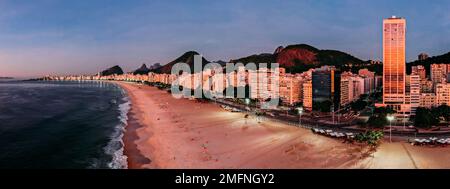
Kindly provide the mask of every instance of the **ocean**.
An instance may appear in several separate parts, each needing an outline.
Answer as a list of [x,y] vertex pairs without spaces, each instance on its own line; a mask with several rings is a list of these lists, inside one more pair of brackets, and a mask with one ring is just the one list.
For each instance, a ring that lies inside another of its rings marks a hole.
[[124,90],[112,83],[93,81],[85,81],[81,82],[69,81],[2,81],[0,85],[0,168],[23,169],[114,169],[127,168],[127,160],[123,153],[123,145],[122,138],[127,120],[127,114],[130,108],[130,103]]

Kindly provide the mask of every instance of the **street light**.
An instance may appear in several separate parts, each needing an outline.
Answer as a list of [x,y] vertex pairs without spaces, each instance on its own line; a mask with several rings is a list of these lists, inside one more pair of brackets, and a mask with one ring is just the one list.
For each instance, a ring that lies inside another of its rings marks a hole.
[[391,140],[392,136],[392,121],[396,118],[392,115],[387,115],[387,117],[386,117],[390,124],[390,138],[389,136],[390,142],[392,142],[392,138]]
[[303,113],[303,107],[298,107],[297,109],[299,116],[299,126],[301,126],[301,117]]
[[248,98],[245,99],[245,103],[247,106],[250,102],[250,99]]

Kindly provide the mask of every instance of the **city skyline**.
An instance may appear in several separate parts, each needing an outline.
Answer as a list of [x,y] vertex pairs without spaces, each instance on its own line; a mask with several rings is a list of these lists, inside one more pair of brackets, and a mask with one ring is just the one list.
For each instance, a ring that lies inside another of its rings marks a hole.
[[[321,49],[334,49],[349,53],[361,59],[382,59],[382,32],[379,28],[382,18],[395,15],[407,18],[408,22],[406,61],[416,60],[419,53],[425,52],[431,56],[439,55],[449,51],[450,40],[446,35],[450,29],[450,14],[445,9],[446,1],[421,2],[399,1],[394,2],[327,1],[315,2],[311,1],[275,3],[270,1],[220,2],[208,3],[201,1],[191,3],[171,2],[169,7],[165,2],[155,2],[135,1],[126,4],[119,1],[109,2],[108,6],[104,7],[104,1],[80,2],[67,2],[45,1],[38,4],[7,1],[1,1],[0,6],[0,76],[40,76],[48,74],[92,74],[109,66],[118,64],[128,71],[135,69],[141,64],[166,63],[174,59],[186,51],[195,50],[202,54],[209,60],[227,60],[265,52],[273,52],[277,46],[301,43],[309,44]],[[423,11],[417,12],[414,7],[421,7]]]

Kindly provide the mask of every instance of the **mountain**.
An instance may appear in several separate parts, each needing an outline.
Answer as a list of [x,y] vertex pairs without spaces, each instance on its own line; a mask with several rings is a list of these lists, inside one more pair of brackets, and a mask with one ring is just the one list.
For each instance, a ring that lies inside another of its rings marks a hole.
[[100,76],[107,76],[116,74],[118,75],[122,75],[124,73],[121,67],[117,65],[100,72]]
[[276,55],[268,53],[264,53],[260,54],[256,54],[252,55],[246,57],[233,60],[230,60],[230,63],[244,63],[242,64],[252,63],[250,62],[258,64],[259,63],[271,63],[276,61]]
[[282,46],[277,47],[273,54],[267,53],[253,55],[246,57],[229,61],[232,63],[236,63],[240,62],[245,64],[250,62],[257,63],[279,63],[280,67],[286,68],[286,71],[292,73],[299,73],[307,70],[311,68],[319,67],[323,65],[332,65],[343,70],[349,70],[360,67],[366,66],[367,62],[359,59],[347,53],[335,50],[321,50],[309,45],[305,44],[298,44],[294,45],[290,45],[283,48]]
[[[200,55],[198,52],[194,51],[188,51],[181,56],[174,60],[155,70],[155,72],[160,73],[165,73],[170,74],[173,66],[174,65],[177,63],[184,63],[188,64],[191,70],[191,73],[195,72],[194,71],[194,56],[196,55]],[[203,57],[202,58],[202,68],[203,68],[205,64],[209,63],[210,62]]]
[[151,70],[155,70],[161,67],[162,67],[160,63],[156,63],[152,65],[148,68]]
[[278,46],[280,47],[276,48],[273,54],[277,54],[281,52],[284,48],[283,46]]
[[222,60],[217,60],[219,61],[214,61],[214,63],[217,63],[221,65],[221,66],[225,66],[227,62]]
[[148,69],[146,65],[147,64],[143,64],[143,65],[132,73],[135,75],[139,75],[137,74],[142,75],[144,75],[149,73],[150,71],[149,67]]
[[430,65],[438,63],[439,64],[450,64],[450,52],[449,52],[442,55],[441,55],[430,57],[424,60],[418,60],[408,63],[406,68],[408,74],[411,73],[411,67],[414,66],[420,65],[424,66],[428,73],[426,74],[430,74]]
[[317,56],[319,53],[321,51],[311,46],[304,44],[299,44],[297,45],[290,45],[278,52],[277,58],[277,62],[279,63],[281,67],[289,68],[295,66],[299,64],[318,64],[316,55]]

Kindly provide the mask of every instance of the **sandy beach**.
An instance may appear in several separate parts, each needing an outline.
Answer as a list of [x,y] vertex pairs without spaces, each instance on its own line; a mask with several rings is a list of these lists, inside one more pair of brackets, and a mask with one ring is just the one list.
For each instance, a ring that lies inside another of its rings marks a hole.
[[246,121],[243,113],[233,113],[224,110],[214,103],[201,103],[185,99],[176,99],[166,92],[153,87],[122,82],[115,82],[126,90],[132,102],[132,107],[129,113],[129,122],[124,137],[125,153],[128,157],[129,168],[264,168],[397,168],[450,168],[450,148],[435,147],[437,148],[411,146],[406,143],[383,143],[375,153],[369,155],[365,147],[353,144],[346,144],[341,141],[313,134],[310,130],[286,125],[278,122],[268,120],[258,123],[252,116]]

